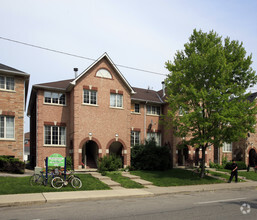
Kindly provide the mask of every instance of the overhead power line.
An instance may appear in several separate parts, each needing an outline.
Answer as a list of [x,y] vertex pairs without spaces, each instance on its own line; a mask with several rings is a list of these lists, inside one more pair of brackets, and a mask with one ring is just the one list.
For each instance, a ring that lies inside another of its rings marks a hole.
[[[88,60],[92,61],[96,61],[96,59],[91,58],[83,56],[70,53],[53,49],[36,45],[28,43],[15,40],[3,37],[0,36],[0,39],[16,43],[21,44],[27,46],[33,47],[35,48],[44,50],[52,52],[57,53],[74,57]],[[138,71],[145,72],[158,75],[167,76],[167,74],[151,71],[143,69],[127,66],[119,64],[115,64],[115,65],[120,67],[129,69]]]

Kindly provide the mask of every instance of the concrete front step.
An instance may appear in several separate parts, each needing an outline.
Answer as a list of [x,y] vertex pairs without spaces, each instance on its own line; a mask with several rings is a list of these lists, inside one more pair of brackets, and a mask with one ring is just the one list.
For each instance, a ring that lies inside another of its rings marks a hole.
[[134,179],[132,180],[144,186],[153,185],[153,183],[142,179]]
[[153,183],[142,179],[138,176],[133,175],[127,172],[122,172],[122,176],[127,177],[134,181],[135,182],[136,182],[144,186],[152,186],[153,184]]
[[139,178],[141,177],[133,175],[127,172],[122,172],[122,176],[127,177],[133,180],[137,179],[141,179]]
[[96,172],[89,172],[89,174],[90,174],[94,177],[98,179],[109,186],[110,187],[112,188],[117,186],[121,186],[121,184],[114,181],[110,178],[106,176],[102,176],[100,173]]
[[97,168],[85,168],[87,169],[83,168],[85,169],[81,168],[83,169],[75,169],[74,171],[78,173],[84,173],[97,172]]
[[101,181],[111,187],[117,186],[121,186],[121,184],[114,181],[110,179],[108,180],[109,179],[105,179],[101,180]]

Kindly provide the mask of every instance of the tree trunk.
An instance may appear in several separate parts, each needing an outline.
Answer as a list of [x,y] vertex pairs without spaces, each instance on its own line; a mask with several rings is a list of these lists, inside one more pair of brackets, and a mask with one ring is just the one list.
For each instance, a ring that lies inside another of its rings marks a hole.
[[202,150],[202,156],[201,165],[201,169],[200,178],[203,178],[205,175],[205,153],[206,147],[205,146],[201,146]]

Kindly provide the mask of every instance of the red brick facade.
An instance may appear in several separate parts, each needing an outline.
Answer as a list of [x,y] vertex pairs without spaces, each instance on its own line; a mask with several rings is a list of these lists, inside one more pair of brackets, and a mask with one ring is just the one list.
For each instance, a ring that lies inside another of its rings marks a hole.
[[[58,153],[65,157],[72,156],[75,169],[90,168],[97,166],[96,161],[100,158],[111,153],[114,153],[122,158],[124,167],[130,165],[131,149],[131,143],[142,143],[151,136],[157,138],[159,144],[169,146],[171,150],[172,166],[199,165],[203,154],[199,150],[188,146],[184,149],[177,149],[177,144],[181,142],[181,139],[174,136],[172,128],[168,129],[160,122],[160,114],[166,115],[168,110],[168,105],[165,103],[164,90],[158,92],[147,89],[132,88],[111,60],[107,54],[105,54],[95,62],[87,69],[74,79],[42,84],[34,85],[32,89],[28,113],[30,115],[31,151],[30,153],[32,165],[42,167],[44,167],[44,159],[54,153]],[[46,144],[46,133],[50,134],[53,130],[46,132],[46,129],[55,129],[52,127],[65,127],[65,144],[60,145]],[[206,150],[206,158],[205,162],[208,167],[210,161],[220,163],[222,162],[222,156],[227,156],[228,161],[235,157],[232,152],[222,153],[222,148],[216,149],[212,146]],[[45,102],[45,92],[51,92],[61,94],[65,94],[65,105],[54,104]],[[239,159],[245,161],[248,165],[247,155],[249,155],[250,148],[244,148],[243,152]],[[122,97],[122,106],[112,106],[111,102],[116,102],[117,105],[119,97]],[[236,143],[233,146],[233,152],[236,152]],[[88,94],[86,99],[84,90]],[[90,103],[85,103],[85,99]],[[255,144],[257,140],[253,140]],[[133,139],[131,134],[134,134]]]
[[[23,161],[24,137],[24,113],[25,109],[27,92],[29,80],[29,75],[27,74],[2,64],[0,66],[0,75],[3,80],[4,84],[1,84],[0,91],[0,117],[4,118],[1,125],[3,129],[0,136],[0,155],[12,156],[19,159]],[[14,128],[12,137],[6,137],[7,130],[6,125],[6,119],[10,117],[14,119]],[[5,88],[6,84],[6,79],[13,79],[14,84],[14,88],[9,89]]]

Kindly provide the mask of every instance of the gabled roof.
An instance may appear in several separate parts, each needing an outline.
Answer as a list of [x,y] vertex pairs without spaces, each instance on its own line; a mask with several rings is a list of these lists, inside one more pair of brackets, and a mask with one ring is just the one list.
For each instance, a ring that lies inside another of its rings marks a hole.
[[6,71],[9,72],[13,72],[14,73],[15,72],[19,74],[21,73],[27,75],[29,75],[21,71],[6,65],[0,63],[0,70],[2,70],[6,72]]
[[137,94],[132,95],[131,99],[136,101],[140,101],[153,103],[162,104],[164,103],[160,96],[156,91],[148,89],[137,88],[133,87],[133,88],[136,93]]
[[39,84],[34,85],[33,87],[36,88],[54,89],[61,90],[66,90],[70,84],[74,79],[68,79],[70,80],[66,80],[51,82]]
[[125,78],[117,67],[113,62],[110,57],[109,57],[107,53],[105,53],[100,57],[85,70],[77,77],[71,82],[71,85],[75,86],[77,81],[82,77],[92,68],[101,60],[104,58],[106,58],[110,63],[116,71],[118,75],[124,83],[128,88],[130,90],[131,94],[135,94],[135,92],[129,83]]
[[26,105],[27,97],[29,81],[30,75],[26,73],[11,67],[0,63],[0,74],[2,73],[13,76],[17,75],[18,76],[24,77],[25,87],[25,107]]

